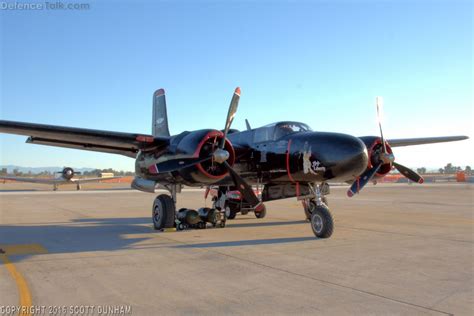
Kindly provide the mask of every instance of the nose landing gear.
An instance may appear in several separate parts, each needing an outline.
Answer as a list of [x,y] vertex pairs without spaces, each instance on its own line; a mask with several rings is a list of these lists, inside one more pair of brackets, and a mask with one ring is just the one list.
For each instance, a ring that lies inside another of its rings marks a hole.
[[310,221],[312,230],[315,236],[319,238],[329,238],[332,234],[334,229],[333,220],[330,211],[328,207],[328,203],[327,199],[324,195],[324,193],[328,193],[329,189],[326,183],[322,185],[315,185],[313,192],[314,194],[314,198],[304,200],[303,203],[305,215],[307,220]]
[[311,215],[311,227],[315,236],[319,238],[327,238],[331,236],[333,232],[333,220],[331,215],[327,206],[323,205],[316,207],[313,211]]

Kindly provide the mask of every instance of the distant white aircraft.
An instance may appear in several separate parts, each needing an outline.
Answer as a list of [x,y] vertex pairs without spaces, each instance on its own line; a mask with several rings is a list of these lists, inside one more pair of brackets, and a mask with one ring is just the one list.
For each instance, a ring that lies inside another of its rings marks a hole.
[[12,177],[0,177],[0,179],[5,180],[9,180],[34,183],[49,184],[53,184],[53,190],[56,191],[60,185],[65,184],[76,184],[77,191],[81,189],[81,184],[91,182],[99,182],[103,180],[115,179],[124,177],[120,176],[104,176],[96,178],[74,179],[74,175],[81,173],[79,172],[75,172],[71,167],[65,167],[62,171],[58,172],[60,176],[56,178],[51,178],[47,179],[41,178]]

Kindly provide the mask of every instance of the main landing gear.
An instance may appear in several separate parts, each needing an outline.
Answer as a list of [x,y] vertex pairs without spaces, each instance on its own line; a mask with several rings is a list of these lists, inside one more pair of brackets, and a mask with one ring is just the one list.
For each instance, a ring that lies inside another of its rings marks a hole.
[[162,230],[166,228],[171,228],[176,227],[177,230],[183,230],[192,228],[197,229],[205,229],[208,222],[214,227],[225,227],[226,217],[224,212],[217,209],[206,208],[202,208],[197,211],[195,210],[183,208],[176,212],[176,194],[181,188],[177,186],[165,187],[170,190],[171,195],[163,194],[157,196],[153,204],[152,213],[152,217],[153,225],[155,230]]
[[[176,213],[176,194],[179,187],[173,185],[170,189],[171,195],[163,194],[157,196],[153,204],[152,217],[154,229],[159,230],[176,227],[177,230],[183,230],[191,228],[198,229],[203,229],[207,227],[207,223],[211,223],[213,227],[225,227],[228,213],[230,209],[227,202],[226,194],[222,194],[214,201],[213,208],[202,208],[197,211],[190,209],[181,209]],[[319,238],[328,238],[332,235],[334,227],[333,220],[327,204],[327,200],[324,196],[322,189],[322,185],[315,185],[310,195],[303,202],[305,213],[310,222],[314,235]],[[266,207],[262,204],[254,210],[256,218],[263,218],[266,214]]]
[[334,227],[332,217],[330,211],[328,207],[328,203],[327,199],[324,195],[324,193],[328,192],[329,187],[325,184],[321,185],[315,185],[314,190],[314,198],[307,199],[303,200],[304,210],[307,220],[311,222],[311,227],[315,236],[319,238],[328,238],[332,235]]
[[175,203],[170,196],[165,194],[160,194],[162,195],[157,196],[153,204],[152,215],[153,224],[155,230],[160,230],[164,228],[170,228],[174,227],[175,223],[176,212],[175,207]]

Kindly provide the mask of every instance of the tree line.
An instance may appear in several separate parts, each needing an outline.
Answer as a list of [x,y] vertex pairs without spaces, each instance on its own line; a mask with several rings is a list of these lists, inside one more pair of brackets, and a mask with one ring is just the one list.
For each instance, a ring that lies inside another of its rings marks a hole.
[[[459,166],[455,166],[451,163],[448,163],[447,165],[442,168],[437,169],[437,173],[442,174],[454,174],[458,172],[463,171],[468,175],[472,175],[472,170],[470,166],[465,166],[464,170],[463,168]],[[422,168],[417,168],[417,172],[420,174],[426,174],[428,170],[424,167],[420,167]]]

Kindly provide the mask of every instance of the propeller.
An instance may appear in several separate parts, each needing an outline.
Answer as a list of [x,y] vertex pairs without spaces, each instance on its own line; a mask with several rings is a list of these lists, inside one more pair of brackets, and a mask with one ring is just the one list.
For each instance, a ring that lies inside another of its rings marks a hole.
[[229,108],[228,112],[225,126],[224,131],[224,135],[222,139],[219,148],[223,149],[225,145],[225,140],[227,137],[227,135],[232,123],[235,116],[240,98],[241,91],[239,87],[237,87],[234,92]]
[[360,192],[360,191],[375,175],[381,167],[385,164],[389,164],[393,166],[403,175],[410,180],[414,182],[421,183],[425,182],[419,174],[412,170],[400,164],[396,163],[394,155],[387,150],[387,145],[383,135],[382,126],[382,109],[383,101],[382,97],[376,97],[377,118],[378,122],[381,139],[382,146],[380,151],[376,152],[377,156],[376,158],[377,162],[372,168],[367,170],[354,181],[347,193],[348,196],[351,197],[355,194]]
[[424,181],[423,177],[414,171],[406,167],[395,162],[393,164],[396,169],[407,178],[414,182],[416,182],[422,184]]
[[223,164],[228,171],[235,185],[246,201],[252,205],[258,208],[261,203],[251,187],[232,167],[227,161],[230,156],[229,152],[225,148],[225,142],[237,110],[241,91],[239,87],[237,87],[234,92],[229,108],[223,133],[223,136],[217,148],[208,157],[175,159],[162,162],[151,166],[149,170],[156,173],[163,173],[175,171],[195,165],[212,159],[215,163]]
[[232,178],[233,181],[238,190],[242,195],[247,202],[254,206],[260,204],[260,200],[258,198],[255,194],[252,188],[225,160],[224,164]]
[[348,196],[351,197],[355,194],[359,192],[373,177],[378,170],[379,170],[383,163],[384,162],[379,162],[377,165],[372,168],[367,170],[354,181],[350,188],[347,192]]

